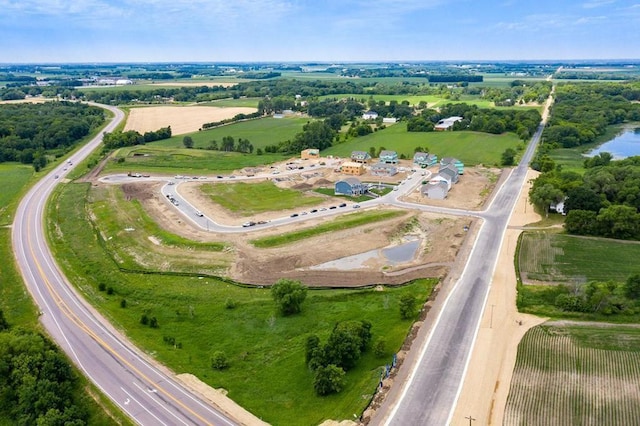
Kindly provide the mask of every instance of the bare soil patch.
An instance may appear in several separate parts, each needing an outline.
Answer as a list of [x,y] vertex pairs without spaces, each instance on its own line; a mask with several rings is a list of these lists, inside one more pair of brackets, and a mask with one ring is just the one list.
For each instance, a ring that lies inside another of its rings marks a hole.
[[131,108],[124,130],[133,130],[143,133],[149,131],[154,131],[164,127],[171,126],[172,134],[176,135],[194,132],[199,130],[204,123],[211,122],[215,122],[231,118],[238,114],[248,114],[256,112],[257,108],[243,107],[230,107],[226,108],[209,106],[155,106],[149,107]]

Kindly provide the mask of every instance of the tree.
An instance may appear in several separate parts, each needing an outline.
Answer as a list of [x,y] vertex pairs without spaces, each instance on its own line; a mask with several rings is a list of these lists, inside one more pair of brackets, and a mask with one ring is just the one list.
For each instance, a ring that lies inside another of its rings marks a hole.
[[562,200],[564,195],[561,190],[550,184],[546,184],[536,187],[537,186],[532,187],[530,191],[529,196],[533,204],[544,210],[545,214],[545,217],[548,217],[549,208],[552,203],[556,203]]
[[326,344],[322,353],[325,365],[332,364],[336,365],[342,368],[346,371],[354,367],[361,355],[367,348],[371,340],[371,323],[367,321],[344,321],[336,324]]
[[183,139],[183,144],[185,148],[189,149],[193,148],[194,144],[194,143],[193,139],[189,136],[184,136]]
[[292,314],[299,313],[307,294],[307,288],[299,281],[281,279],[272,286],[271,291],[272,296],[278,308],[282,314],[286,316]]
[[2,310],[0,308],[0,331],[3,331],[9,329],[9,325],[6,319]]
[[318,368],[316,372],[313,385],[316,392],[319,396],[323,396],[340,392],[344,386],[344,381],[345,371],[336,365],[331,364],[327,366]]
[[216,370],[222,370],[228,368],[229,364],[225,353],[221,351],[218,351],[214,352],[211,358],[211,367]]
[[513,148],[507,148],[502,154],[501,159],[503,167],[504,166],[510,166],[514,165],[515,162],[516,152]]
[[567,198],[564,203],[564,211],[567,213],[573,210],[584,210],[598,212],[602,206],[602,201],[600,196],[592,189],[585,185],[567,190]]
[[400,302],[400,314],[402,319],[412,319],[415,314],[416,299],[412,295],[406,294],[401,297]]
[[635,274],[630,276],[629,276],[625,283],[624,288],[625,296],[630,299],[635,300],[640,299],[640,274]]

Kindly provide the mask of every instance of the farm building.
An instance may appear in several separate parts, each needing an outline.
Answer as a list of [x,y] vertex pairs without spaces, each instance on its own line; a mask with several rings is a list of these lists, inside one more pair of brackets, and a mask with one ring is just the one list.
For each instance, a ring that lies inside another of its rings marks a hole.
[[397,164],[398,162],[398,156],[397,152],[388,150],[384,150],[382,151],[381,151],[379,156],[379,160],[381,163],[392,164]]
[[446,180],[437,180],[435,179],[430,181],[422,186],[421,191],[424,195],[430,199],[437,199],[441,200],[446,198],[449,190],[448,185]]
[[421,152],[415,152],[413,159],[413,163],[423,168],[429,167],[437,164],[438,160],[438,155]]
[[459,174],[458,170],[454,165],[450,164],[449,164],[445,166],[441,166],[439,169],[439,175],[449,178],[452,184],[454,184],[458,182],[459,178]]
[[317,149],[310,148],[302,151],[301,152],[301,159],[316,159],[320,157],[319,150]]
[[388,164],[380,162],[370,166],[369,170],[372,175],[379,176],[393,176],[398,173],[397,167],[392,164]]
[[351,162],[344,162],[340,167],[340,172],[346,174],[352,175],[356,175],[358,176],[364,174],[365,172],[364,164],[363,163]]
[[383,119],[383,123],[393,124],[397,122],[397,118],[391,117],[384,117]]
[[337,195],[358,196],[364,194],[367,190],[367,186],[361,182],[356,178],[346,178],[335,183],[335,187],[334,191],[336,196]]
[[460,175],[464,174],[464,164],[459,160],[455,158],[451,157],[445,157],[441,159],[440,164],[441,166],[445,166],[451,164],[455,166],[458,170],[458,172]]
[[373,120],[377,119],[378,115],[378,113],[374,111],[370,110],[362,114],[362,119],[367,120]]
[[451,129],[456,122],[461,121],[464,117],[454,116],[453,117],[449,117],[441,120],[433,127],[437,131],[445,131]]
[[371,158],[371,157],[369,153],[364,151],[353,151],[350,157],[352,161],[360,163],[367,163]]

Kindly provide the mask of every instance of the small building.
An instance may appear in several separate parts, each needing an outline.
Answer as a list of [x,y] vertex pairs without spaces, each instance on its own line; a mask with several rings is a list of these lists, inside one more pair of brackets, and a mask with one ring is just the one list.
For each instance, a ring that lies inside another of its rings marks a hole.
[[393,117],[384,117],[382,121],[387,124],[393,124],[397,122],[397,118]]
[[350,158],[354,162],[363,163],[367,163],[371,158],[370,154],[368,152],[362,151],[353,151]]
[[451,164],[455,166],[458,170],[458,172],[460,175],[464,174],[464,164],[459,160],[455,158],[451,157],[445,157],[441,159],[440,164],[441,166],[445,166]]
[[381,151],[379,156],[379,160],[381,163],[392,164],[397,164],[398,162],[398,156],[397,152],[388,150],[384,150],[382,151]]
[[353,162],[344,162],[340,167],[340,172],[344,174],[354,175],[358,176],[364,174],[365,172],[365,168],[363,163]]
[[335,187],[334,191],[335,195],[358,196],[364,194],[367,190],[367,186],[361,182],[356,178],[346,178],[335,183]]
[[436,199],[441,200],[445,199],[447,195],[449,190],[445,181],[430,181],[430,182],[422,186],[421,191],[424,195],[430,199]]
[[398,173],[397,167],[393,164],[389,164],[380,162],[369,167],[369,170],[372,175],[379,176],[393,176]]
[[457,122],[462,120],[463,118],[464,117],[454,116],[453,117],[449,117],[441,120],[433,127],[437,131],[444,131],[452,129],[453,125]]
[[451,183],[453,184],[457,183],[459,179],[459,175],[458,170],[454,165],[450,164],[449,164],[445,166],[441,166],[439,169],[439,175],[443,176],[450,179]]
[[301,152],[301,159],[318,159],[320,156],[319,149],[310,148],[302,151]]
[[413,159],[413,163],[418,166],[422,168],[430,167],[438,163],[438,159],[437,155],[421,152],[415,152]]
[[378,118],[378,113],[372,110],[370,110],[362,114],[362,119],[367,120],[374,120]]

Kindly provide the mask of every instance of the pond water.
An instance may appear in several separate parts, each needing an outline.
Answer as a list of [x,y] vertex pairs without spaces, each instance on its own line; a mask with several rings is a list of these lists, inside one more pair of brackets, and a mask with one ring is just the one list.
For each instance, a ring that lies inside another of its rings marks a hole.
[[613,139],[601,145],[587,154],[588,157],[592,157],[602,152],[608,152],[612,154],[613,158],[617,160],[640,155],[640,127],[635,128],[627,128],[625,129]]
[[316,270],[325,270],[329,269],[336,270],[349,270],[366,268],[369,260],[376,259],[385,259],[391,265],[396,265],[410,262],[415,258],[421,243],[420,239],[415,236],[407,236],[403,239],[407,242],[394,246],[385,248],[380,250],[376,249],[355,255],[346,257],[310,267],[309,269]]

